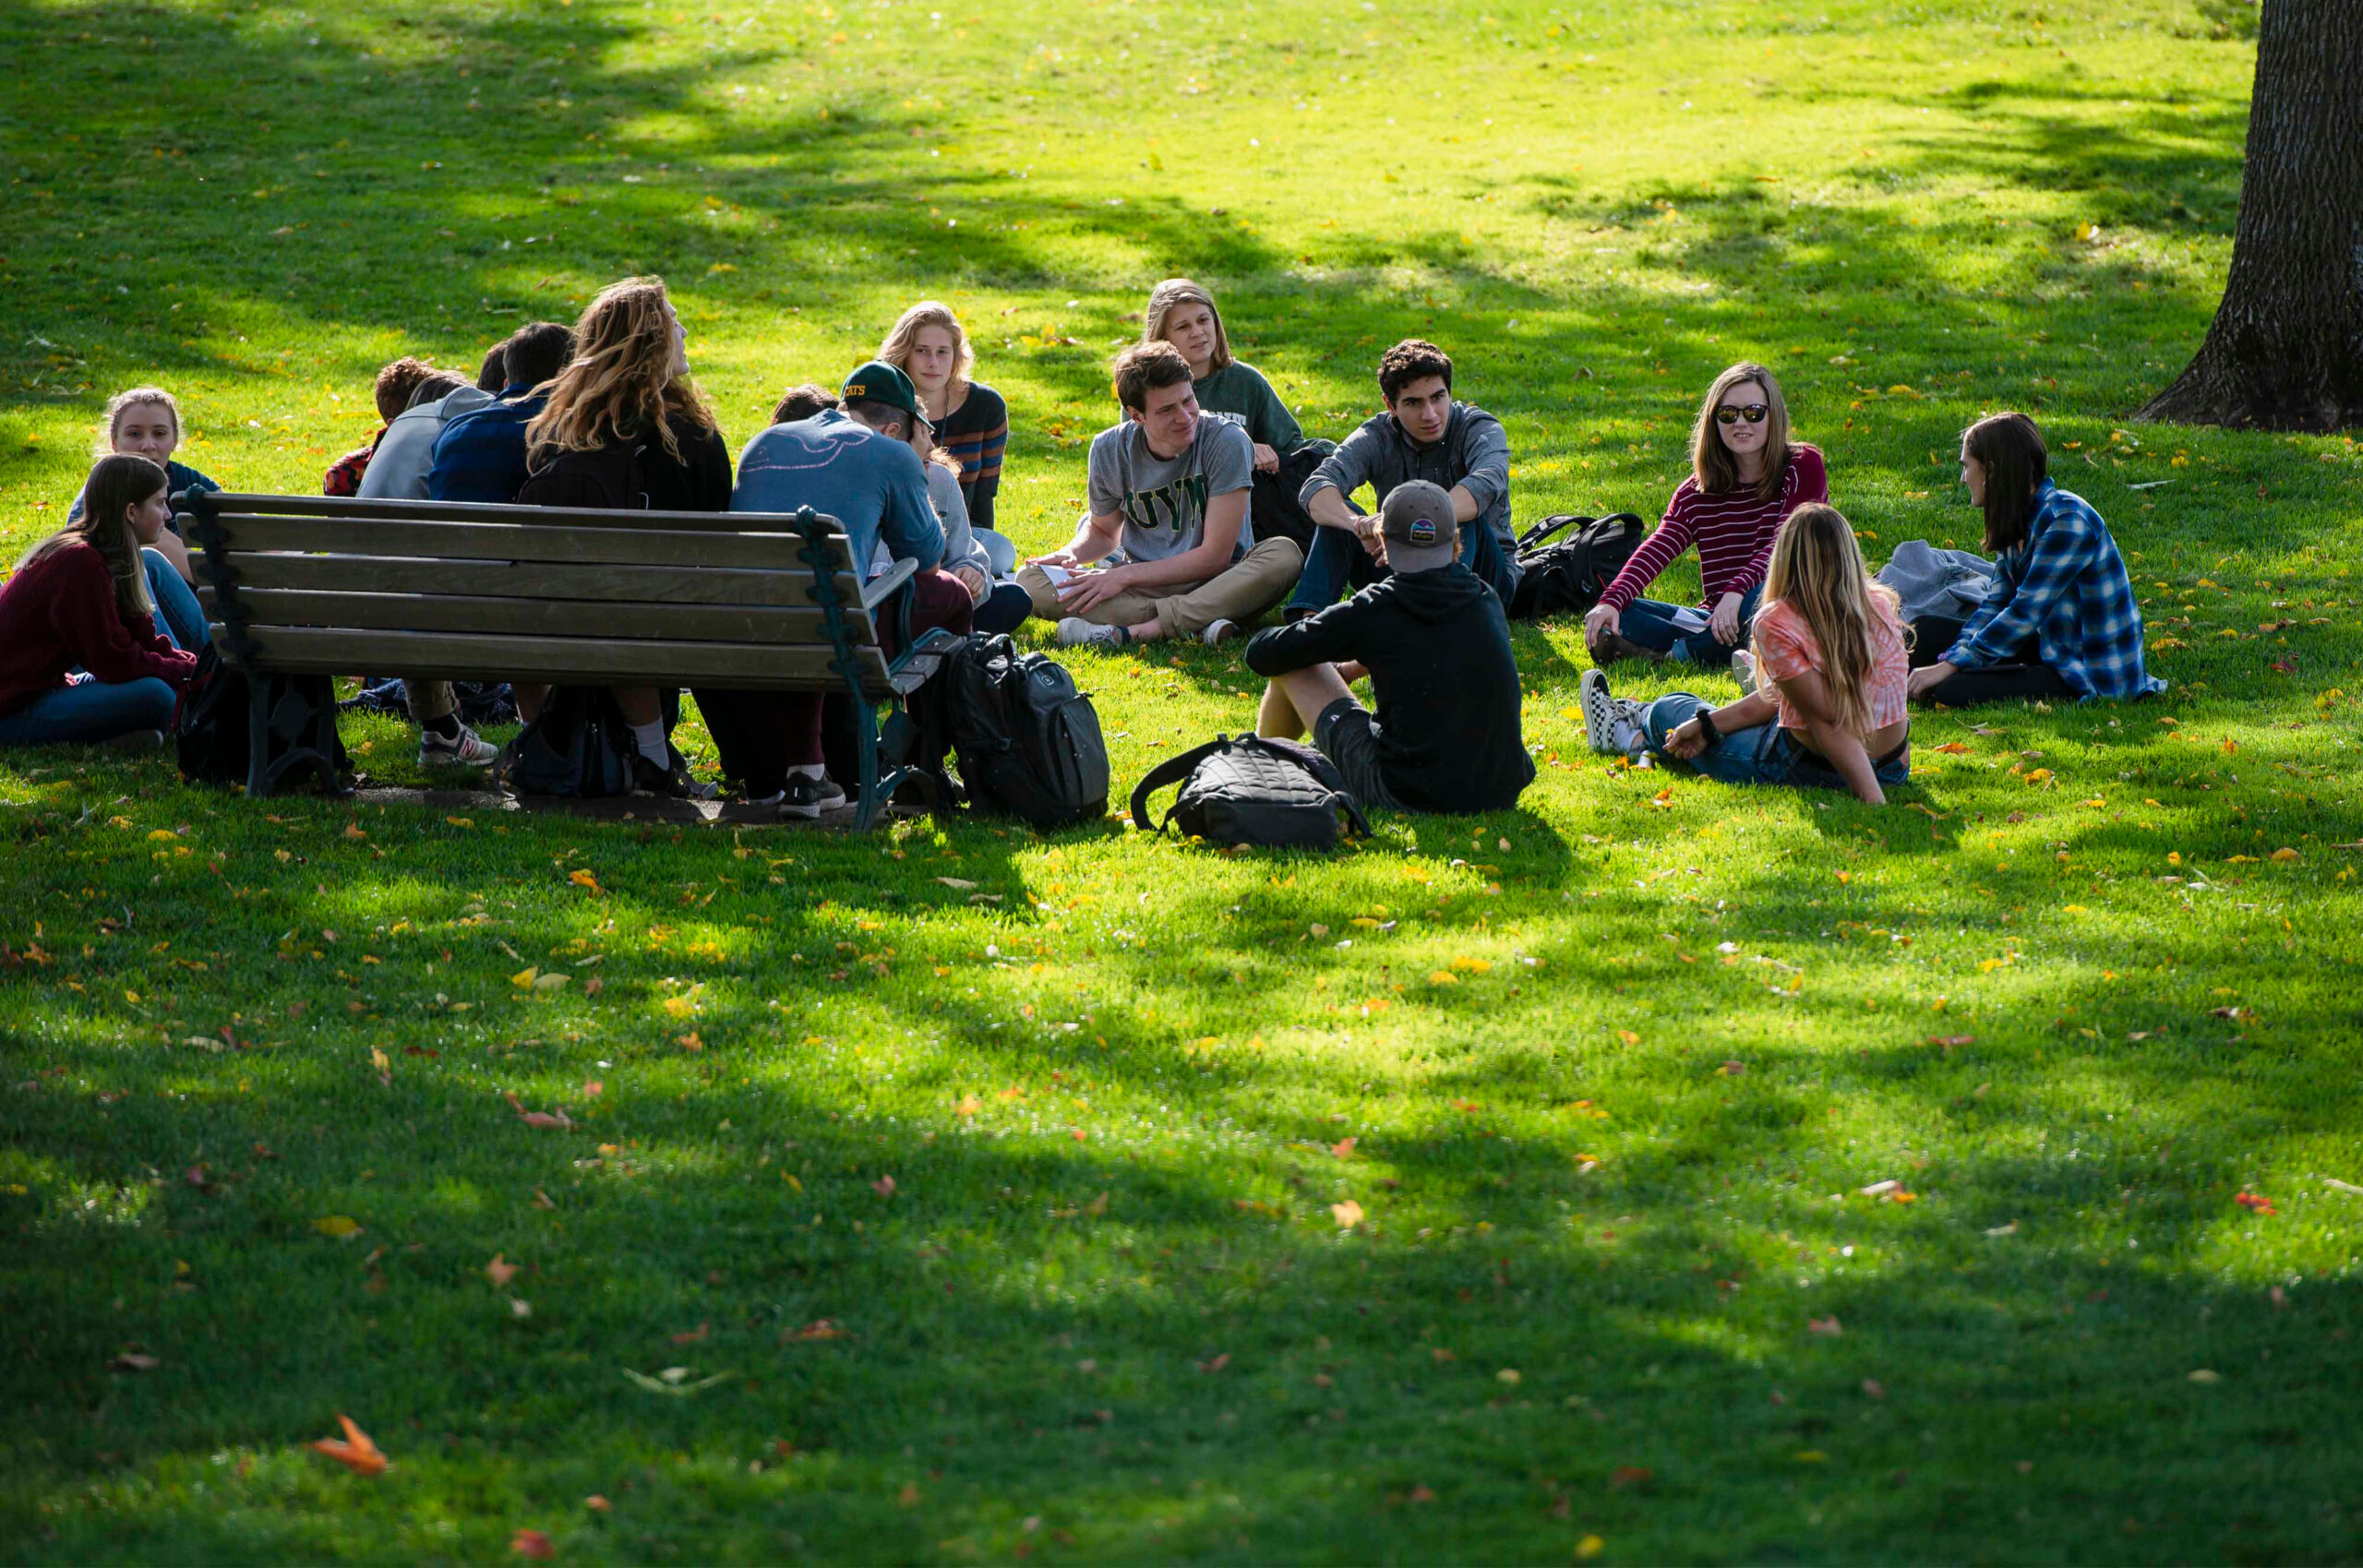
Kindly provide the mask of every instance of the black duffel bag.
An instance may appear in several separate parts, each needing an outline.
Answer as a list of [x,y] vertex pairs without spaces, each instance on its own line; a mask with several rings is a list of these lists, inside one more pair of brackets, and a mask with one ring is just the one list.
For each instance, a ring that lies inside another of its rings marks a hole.
[[[1162,762],[1142,778],[1132,796],[1131,813],[1136,828],[1156,832],[1177,825],[1184,835],[1221,845],[1333,849],[1340,837],[1339,812],[1353,836],[1368,836],[1370,828],[1335,765],[1317,750],[1301,743],[1248,736],[1221,736]],[[1150,820],[1148,800],[1153,792],[1178,782],[1182,786],[1171,808],[1158,822]]]

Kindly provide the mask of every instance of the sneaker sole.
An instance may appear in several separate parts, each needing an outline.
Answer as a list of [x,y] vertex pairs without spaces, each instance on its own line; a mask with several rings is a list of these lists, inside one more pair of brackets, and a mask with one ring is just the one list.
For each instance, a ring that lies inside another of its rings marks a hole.
[[1613,753],[1622,749],[1614,745],[1615,713],[1604,675],[1596,669],[1584,672],[1579,684],[1579,704],[1585,719],[1588,744],[1596,753]]

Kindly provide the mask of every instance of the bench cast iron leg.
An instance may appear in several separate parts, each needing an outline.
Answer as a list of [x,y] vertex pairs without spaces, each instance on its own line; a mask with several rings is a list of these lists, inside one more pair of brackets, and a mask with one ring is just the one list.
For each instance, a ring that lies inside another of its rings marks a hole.
[[266,681],[249,677],[249,771],[245,792],[249,797],[259,798],[269,795],[274,775],[268,763],[270,718]]

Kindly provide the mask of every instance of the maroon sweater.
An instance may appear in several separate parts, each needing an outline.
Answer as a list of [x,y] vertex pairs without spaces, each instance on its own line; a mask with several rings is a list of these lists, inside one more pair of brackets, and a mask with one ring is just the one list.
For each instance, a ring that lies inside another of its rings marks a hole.
[[66,686],[66,672],[79,666],[102,683],[118,684],[153,676],[177,689],[185,685],[198,664],[196,654],[180,651],[150,622],[130,623],[119,611],[106,561],[93,545],[78,541],[50,553],[0,585],[0,716],[11,715],[44,694]]

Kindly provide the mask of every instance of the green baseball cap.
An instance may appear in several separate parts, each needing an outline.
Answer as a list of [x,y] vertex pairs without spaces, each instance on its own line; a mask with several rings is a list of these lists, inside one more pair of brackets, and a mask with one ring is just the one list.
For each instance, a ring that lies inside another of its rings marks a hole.
[[840,393],[846,401],[866,401],[886,404],[906,411],[932,432],[933,425],[923,411],[913,383],[902,369],[882,361],[874,360],[860,366],[846,378]]

